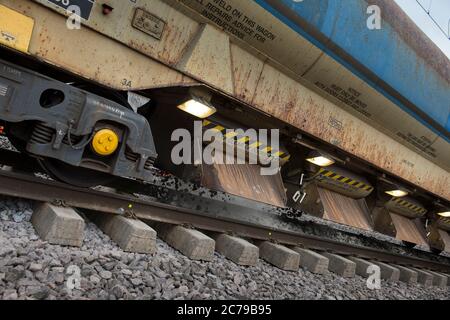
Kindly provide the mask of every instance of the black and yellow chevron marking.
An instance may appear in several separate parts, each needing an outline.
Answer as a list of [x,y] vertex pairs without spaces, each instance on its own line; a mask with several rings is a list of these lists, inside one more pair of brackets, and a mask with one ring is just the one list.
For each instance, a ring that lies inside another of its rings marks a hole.
[[203,126],[204,130],[214,130],[223,133],[224,137],[224,141],[235,140],[237,144],[245,145],[251,150],[256,150],[261,153],[265,153],[269,157],[274,156],[272,157],[278,158],[282,161],[290,161],[291,155],[286,152],[279,150],[274,150],[269,146],[266,145],[261,142],[256,140],[252,140],[250,137],[239,135],[235,132],[226,132],[228,129],[220,125],[218,125],[208,120],[203,120]]
[[450,218],[447,218],[441,217],[440,220],[441,221],[447,224],[450,224]]
[[359,181],[343,176],[340,175],[332,171],[323,168],[322,167],[318,173],[322,175],[333,180],[340,181],[338,182],[344,183],[353,187],[361,189],[370,192],[372,192],[374,188],[371,186]]
[[408,201],[401,198],[397,198],[393,199],[394,202],[410,210],[412,210],[422,215],[427,213],[427,210]]

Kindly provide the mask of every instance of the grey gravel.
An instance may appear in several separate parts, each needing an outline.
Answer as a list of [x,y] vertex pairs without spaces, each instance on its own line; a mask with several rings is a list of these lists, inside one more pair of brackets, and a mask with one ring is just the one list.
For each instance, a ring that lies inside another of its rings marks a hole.
[[[96,299],[105,300],[128,299],[311,299],[333,300],[376,299],[450,299],[449,289],[425,288],[420,285],[408,286],[402,283],[391,283],[383,282],[381,290],[368,290],[364,278],[344,279],[330,273],[323,275],[315,275],[301,268],[298,272],[284,272],[262,261],[255,267],[240,267],[216,253],[213,261],[208,263],[191,261],[158,239],[158,253],[154,255],[143,255],[123,252],[104,234],[93,223],[87,222],[86,239],[81,248],[71,248],[51,245],[38,238],[30,222],[32,202],[7,198],[0,198],[0,212],[5,212],[0,217],[0,298],[5,300],[26,299],[36,300],[41,299]],[[80,277],[73,277],[75,271],[79,271]],[[23,216],[22,220],[13,217]]]
[[12,151],[16,151],[18,150],[14,147],[6,136],[0,136],[0,148]]

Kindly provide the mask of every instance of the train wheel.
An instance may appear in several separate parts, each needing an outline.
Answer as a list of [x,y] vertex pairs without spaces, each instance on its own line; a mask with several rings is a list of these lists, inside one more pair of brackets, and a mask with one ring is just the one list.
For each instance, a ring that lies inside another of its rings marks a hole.
[[46,158],[39,160],[40,164],[51,177],[59,181],[75,186],[83,188],[88,188],[97,186],[102,185],[106,185],[114,181],[115,177],[108,174],[80,167],[75,167],[58,160]]

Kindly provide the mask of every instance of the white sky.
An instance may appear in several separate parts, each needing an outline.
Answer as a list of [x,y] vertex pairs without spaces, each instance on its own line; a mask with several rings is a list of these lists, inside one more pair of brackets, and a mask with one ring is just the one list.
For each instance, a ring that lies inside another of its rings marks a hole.
[[[438,47],[450,58],[450,39],[446,38],[446,37],[417,3],[416,0],[394,0],[412,19],[427,35],[431,39],[435,42]],[[439,23],[446,33],[448,33],[448,25],[450,17],[450,0],[418,0],[427,10],[431,6],[430,13],[438,23]]]

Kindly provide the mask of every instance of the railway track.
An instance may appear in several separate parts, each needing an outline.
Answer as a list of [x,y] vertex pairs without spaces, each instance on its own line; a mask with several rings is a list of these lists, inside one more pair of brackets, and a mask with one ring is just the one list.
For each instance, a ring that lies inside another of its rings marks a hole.
[[[450,273],[450,260],[444,257],[391,244],[386,244],[379,240],[367,239],[359,244],[352,243],[351,238],[364,238],[361,234],[346,234],[350,241],[335,241],[336,231],[322,226],[307,225],[296,221],[295,217],[287,217],[288,213],[270,206],[261,204],[257,207],[246,206],[246,200],[226,195],[210,194],[206,195],[204,190],[197,190],[189,194],[171,189],[165,189],[160,185],[147,183],[143,184],[124,179],[115,184],[114,188],[102,187],[91,189],[81,189],[34,174],[37,168],[32,159],[15,152],[3,150],[0,153],[3,166],[10,166],[0,170],[0,194],[4,195],[88,210],[94,212],[133,216],[142,220],[167,224],[188,225],[201,230],[223,233],[231,233],[244,238],[263,241],[270,241],[289,246],[299,246],[321,252],[329,252],[346,256],[351,256],[398,265],[408,266]],[[159,192],[160,199],[154,196],[155,189]],[[328,232],[328,238],[322,236]]]

